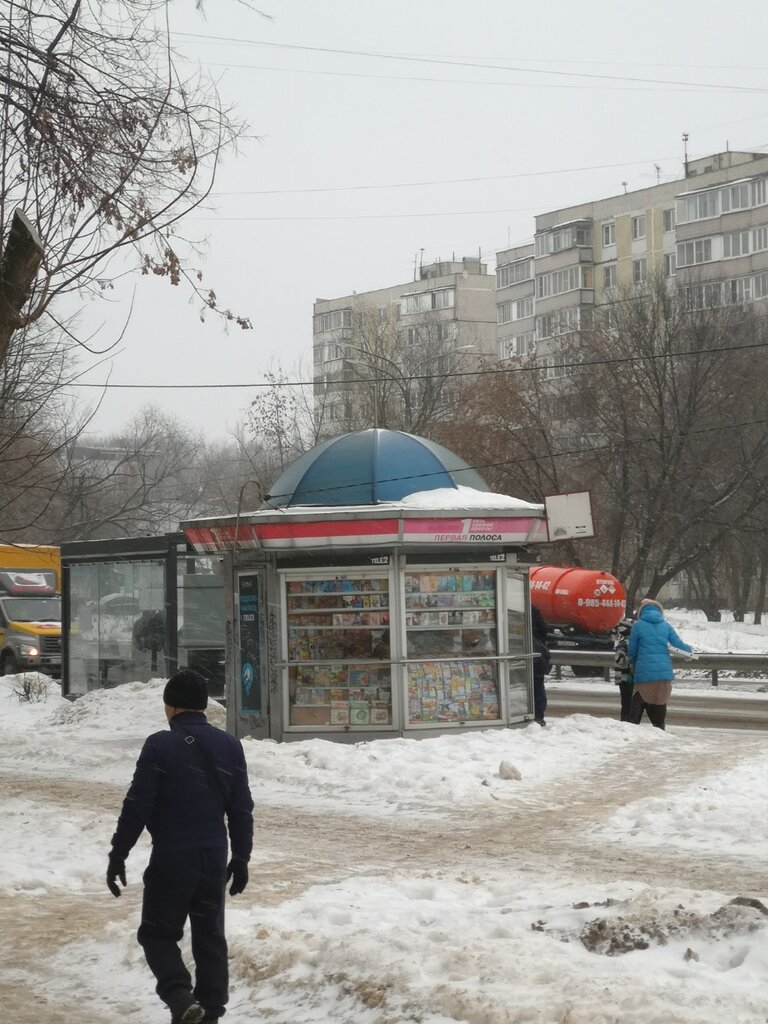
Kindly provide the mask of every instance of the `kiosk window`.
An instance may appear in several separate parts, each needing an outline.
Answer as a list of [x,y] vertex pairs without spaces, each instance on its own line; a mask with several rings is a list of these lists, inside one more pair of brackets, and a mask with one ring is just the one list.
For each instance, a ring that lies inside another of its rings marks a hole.
[[285,581],[287,630],[288,684],[290,724],[294,726],[345,727],[387,726],[392,724],[392,709],[389,628],[389,578],[349,574],[342,576]]
[[409,714],[410,724],[498,720],[500,716],[498,677],[498,663],[481,659],[483,655],[498,654],[496,570],[465,570],[456,572],[408,572],[405,576],[405,611]]

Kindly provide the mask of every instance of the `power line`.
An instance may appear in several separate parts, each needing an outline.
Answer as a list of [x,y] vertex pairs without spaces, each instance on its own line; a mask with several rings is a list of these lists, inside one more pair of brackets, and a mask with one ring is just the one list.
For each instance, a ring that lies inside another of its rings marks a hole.
[[223,222],[232,221],[243,222],[247,221],[270,222],[343,221],[405,219],[439,217],[496,215],[501,214],[524,212],[529,213],[540,209],[540,207],[530,207],[526,208],[511,208],[487,210],[473,210],[375,214],[336,215],[280,216],[198,216],[192,213],[186,216],[186,221],[208,221]]
[[[334,71],[323,69],[308,69],[281,67],[257,64],[237,64],[206,61],[205,68],[224,68],[228,70],[262,71],[293,75],[348,78],[383,81],[447,84],[454,85],[471,85],[511,89],[531,89],[530,83],[523,82],[511,82],[458,78],[442,78],[431,76],[391,75],[369,72]],[[570,82],[537,82],[534,88],[557,90],[588,90],[606,92],[641,92],[666,95],[671,92],[682,93],[704,93],[705,89],[684,85],[675,88],[654,86],[626,85],[574,84]],[[189,58],[181,58],[183,63],[192,64],[199,63]],[[541,73],[559,73],[542,71]]]
[[[497,56],[479,57],[473,54],[454,54],[449,62],[460,60],[468,60],[479,61],[486,60],[511,62],[518,61],[528,61],[533,63],[546,64],[599,66],[612,66],[623,67],[629,65],[636,67],[675,68],[697,69],[699,70],[768,71],[768,66],[669,62],[654,62],[618,60],[604,60],[568,58],[546,58],[539,56]],[[172,32],[176,35],[194,36],[202,43],[216,44],[219,37],[190,33]],[[448,59],[444,55],[428,53],[413,53],[406,55],[416,58]],[[236,40],[229,37],[222,37],[229,41],[243,45],[255,45],[247,40]]]
[[560,71],[528,67],[499,65],[470,61],[399,54],[383,51],[358,50],[283,43],[268,41],[206,35],[187,32],[175,32],[176,37],[192,39],[204,39],[210,42],[222,42],[292,51],[329,54],[336,56],[353,56],[411,63],[490,70],[528,74],[607,81],[632,82],[645,85],[685,86],[701,89],[756,93],[766,93],[768,89],[745,86],[646,78],[636,76]]
[[[374,184],[364,184],[340,186],[313,186],[284,189],[271,189],[223,192],[211,192],[211,197],[272,195],[359,191],[395,188],[411,188],[472,183],[483,183],[495,181],[512,180],[561,174],[620,168],[630,166],[646,166],[650,162],[644,159],[624,162],[524,172],[510,174],[449,179],[442,179]],[[657,158],[657,162],[677,158]]]
[[[535,372],[540,372],[545,367],[535,363],[531,365],[424,374],[336,379],[323,382],[318,380],[235,383],[179,384],[148,384],[92,383],[82,382],[65,385],[69,387],[108,390],[148,389],[159,390],[194,390],[261,389],[278,387],[287,388],[311,387],[321,384],[370,384],[391,383],[432,379],[437,376],[444,378],[482,377]],[[722,353],[768,348],[768,342],[755,342],[747,344],[653,354],[580,361],[559,364],[559,369],[566,370],[674,359],[703,355],[714,355]],[[372,363],[377,357],[371,353]]]

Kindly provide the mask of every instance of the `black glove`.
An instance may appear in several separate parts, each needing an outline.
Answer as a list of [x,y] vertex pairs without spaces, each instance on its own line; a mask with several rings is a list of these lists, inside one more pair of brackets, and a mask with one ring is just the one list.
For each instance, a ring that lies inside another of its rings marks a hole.
[[125,858],[120,856],[113,851],[109,854],[108,866],[106,876],[107,886],[114,897],[120,897],[122,891],[116,883],[118,878],[123,886],[127,886],[125,870]]
[[249,879],[248,866],[246,861],[237,857],[233,857],[230,861],[227,868],[227,882],[232,877],[232,884],[229,890],[230,895],[234,896],[243,892],[247,885]]

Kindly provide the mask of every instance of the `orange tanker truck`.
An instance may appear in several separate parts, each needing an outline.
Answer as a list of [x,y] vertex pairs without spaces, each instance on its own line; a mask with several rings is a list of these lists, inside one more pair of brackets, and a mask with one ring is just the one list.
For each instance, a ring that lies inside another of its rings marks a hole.
[[[531,603],[537,607],[548,624],[548,644],[553,649],[613,650],[612,631],[625,615],[626,595],[621,582],[610,573],[580,568],[550,566],[537,566],[530,570],[530,585]],[[577,665],[572,667],[575,675],[595,675],[593,666]]]

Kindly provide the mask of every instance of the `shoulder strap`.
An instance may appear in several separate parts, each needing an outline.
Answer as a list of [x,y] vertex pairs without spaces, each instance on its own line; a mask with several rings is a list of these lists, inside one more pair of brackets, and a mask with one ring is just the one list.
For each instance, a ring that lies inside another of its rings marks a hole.
[[172,720],[170,724],[171,731],[177,738],[189,751],[192,758],[196,760],[203,769],[214,789],[221,796],[224,810],[228,803],[229,795],[218,772],[201,744],[197,742],[194,736],[188,732],[179,724],[174,724]]

